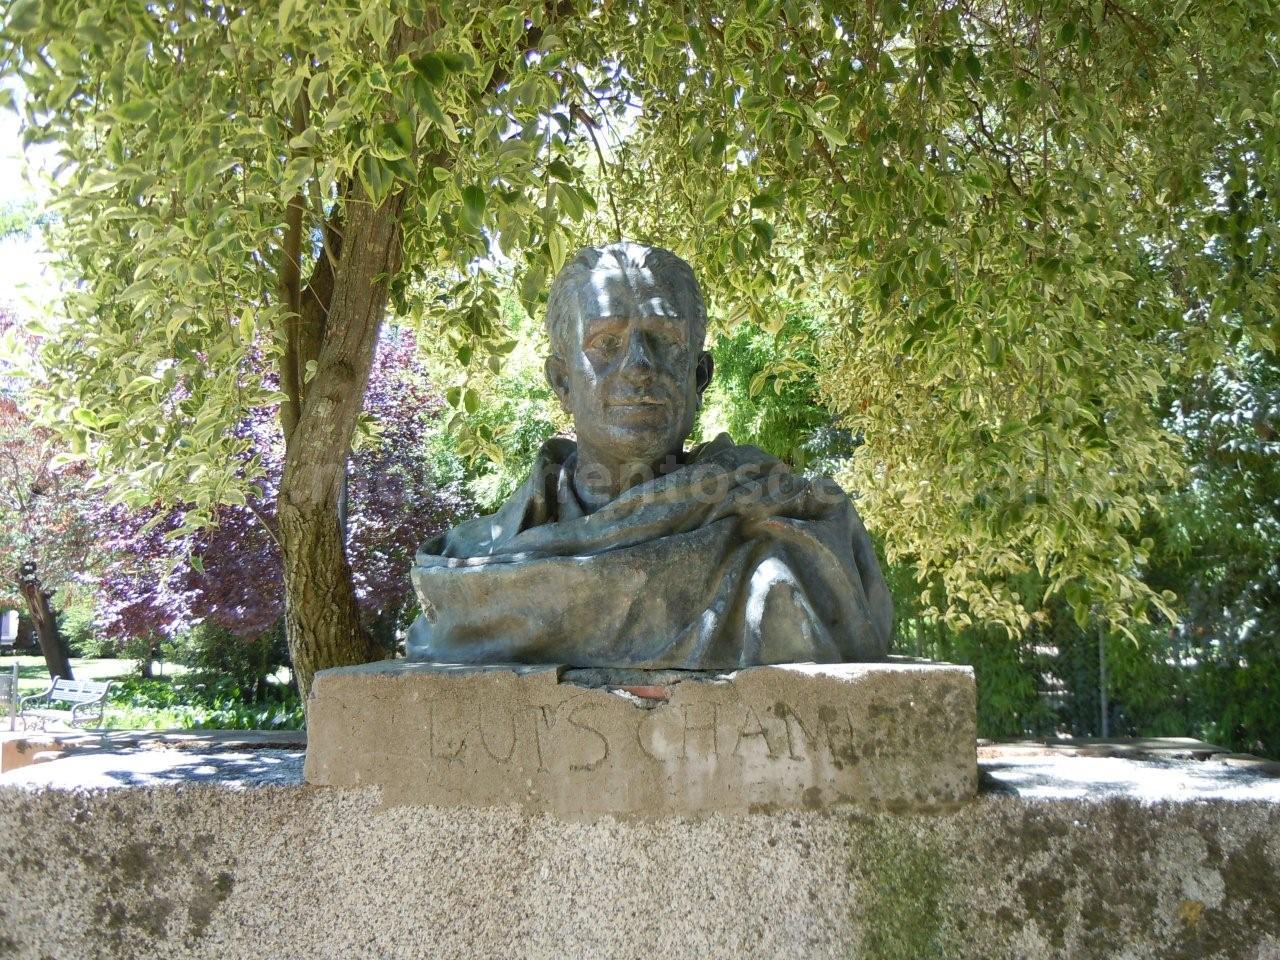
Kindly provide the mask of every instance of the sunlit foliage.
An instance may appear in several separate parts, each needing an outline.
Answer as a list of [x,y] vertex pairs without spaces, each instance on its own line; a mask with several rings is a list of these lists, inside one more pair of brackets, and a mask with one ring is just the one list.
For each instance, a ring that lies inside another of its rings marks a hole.
[[[404,239],[390,298],[469,364],[499,363],[507,344],[496,305],[507,276],[534,311],[548,278],[577,244],[625,236],[669,245],[696,264],[722,330],[747,319],[776,333],[796,302],[814,311],[814,381],[840,424],[866,440],[846,479],[890,554],[945,585],[937,612],[953,621],[1025,627],[1037,604],[1003,586],[1028,570],[1085,619],[1092,611],[1120,629],[1164,598],[1144,585],[1140,515],[1164,485],[1180,480],[1182,455],[1154,402],[1169,376],[1208,366],[1231,341],[1273,351],[1277,332],[1277,7],[1268,0],[873,1],[849,5],[807,0],[718,4],[581,0],[530,6],[403,2],[137,5],[111,0],[12,3],[0,48],[0,74],[21,77],[28,139],[55,141],[63,154],[52,239],[72,275],[61,336],[48,353],[50,418],[127,487],[195,502],[197,520],[217,503],[243,500],[242,442],[226,425],[279,396],[239,363],[259,337],[275,345],[287,394],[300,398],[317,368],[289,346],[290,315],[277,292],[334,254],[333,211],[391,202]],[[475,414],[483,398],[462,388],[451,400]],[[288,257],[292,223],[310,240]]]

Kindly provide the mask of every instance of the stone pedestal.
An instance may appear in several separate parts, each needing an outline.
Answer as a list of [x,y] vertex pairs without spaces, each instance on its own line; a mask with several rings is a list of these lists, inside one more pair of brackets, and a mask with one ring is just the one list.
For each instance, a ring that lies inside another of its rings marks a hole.
[[605,814],[655,816],[780,810],[850,804],[891,809],[948,805],[970,799],[976,790],[975,689],[971,668],[894,659],[886,663],[755,667],[727,674],[668,671],[610,671],[521,666],[469,667],[393,661],[319,672],[308,705],[307,781],[317,785],[382,788],[383,803],[473,807],[515,806],[573,817]]

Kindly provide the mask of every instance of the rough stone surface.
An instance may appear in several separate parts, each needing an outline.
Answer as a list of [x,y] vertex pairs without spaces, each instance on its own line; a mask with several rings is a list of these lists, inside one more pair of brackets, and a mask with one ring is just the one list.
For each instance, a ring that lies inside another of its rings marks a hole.
[[[1117,758],[1023,757],[1041,765],[1040,785],[1059,780],[1085,788],[1080,799],[1040,799],[991,791],[943,812],[897,814],[848,808],[697,817],[568,819],[509,808],[455,808],[384,804],[375,789],[345,790],[300,786],[296,751],[203,755],[190,751],[136,750],[114,756],[88,752],[0,776],[0,957],[28,960],[50,958],[421,958],[616,958],[629,960],[855,958],[886,960],[997,958],[1272,960],[1280,956],[1280,796],[1270,801],[1171,800],[1182,788],[1171,770],[1220,780],[1223,794],[1252,781],[1240,767],[1223,762],[1166,761],[1165,800],[1142,802],[1116,784],[1140,782],[1151,761]],[[1082,766],[1116,770],[1103,799],[1088,791]],[[91,768],[116,789],[64,789]],[[982,763],[994,775],[1002,759]]]
[[610,813],[646,816],[822,807],[845,803],[886,806],[949,804],[970,798],[976,787],[974,684],[971,668],[912,662],[754,667],[726,675],[623,672],[612,683],[606,672],[527,667],[446,667],[401,661],[324,671],[316,675],[309,704],[308,781],[322,786],[381,786],[387,803],[430,803],[445,806],[514,805],[571,816]]

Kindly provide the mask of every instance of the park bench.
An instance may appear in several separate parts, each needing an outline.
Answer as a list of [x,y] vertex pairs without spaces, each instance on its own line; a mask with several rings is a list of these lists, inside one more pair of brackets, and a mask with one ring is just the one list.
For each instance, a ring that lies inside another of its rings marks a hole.
[[[43,729],[49,720],[63,720],[71,726],[86,724],[92,719],[101,725],[106,700],[112,681],[100,682],[88,680],[67,680],[55,677],[47,689],[42,692],[21,699],[19,713],[25,730]],[[58,702],[71,704],[70,710],[52,708],[50,705]]]

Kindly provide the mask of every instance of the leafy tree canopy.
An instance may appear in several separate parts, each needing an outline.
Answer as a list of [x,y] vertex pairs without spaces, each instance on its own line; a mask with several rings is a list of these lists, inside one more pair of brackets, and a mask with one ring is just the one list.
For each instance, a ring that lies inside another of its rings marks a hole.
[[[1083,616],[1093,605],[1119,628],[1161,597],[1143,585],[1139,514],[1162,485],[1178,479],[1182,455],[1155,408],[1167,377],[1207,365],[1232,341],[1272,351],[1277,337],[1277,6],[1269,0],[1052,0],[992,2],[765,0],[724,4],[577,0],[526,6],[448,2],[130,4],[121,0],[17,0],[0,41],[0,74],[18,77],[28,140],[57,142],[62,153],[51,238],[71,275],[59,338],[47,351],[49,417],[126,487],[196,504],[197,523],[219,503],[244,501],[246,441],[226,428],[254,408],[283,399],[287,434],[323,358],[290,331],[308,307],[298,276],[338,277],[361,252],[341,249],[347,230],[379,237],[362,211],[375,207],[403,230],[403,255],[386,261],[394,309],[416,317],[472,365],[502,354],[496,292],[509,277],[530,309],[574,246],[624,236],[666,244],[695,263],[722,329],[746,320],[780,331],[791,303],[813,308],[815,381],[834,413],[866,441],[847,478],[891,554],[946,583],[941,613],[1021,628],[1030,605],[1000,584],[1031,568]],[[361,370],[336,364],[315,381],[313,413],[339,401],[344,378],[363,390]],[[271,341],[284,395],[241,363],[259,336]],[[325,309],[382,309],[342,297]]]
[[1046,3],[872,4],[838,11],[827,5],[763,4],[768,16],[684,21],[685,10],[652,7],[654,22],[640,36],[683,36],[687,42],[657,49],[643,74],[645,111],[623,149],[620,175],[647,199],[631,232],[671,240],[694,254],[728,320],[743,315],[780,330],[786,295],[816,306],[823,328],[814,339],[821,393],[835,412],[867,441],[845,479],[864,495],[860,507],[893,558],[915,563],[923,581],[939,575],[947,588],[940,609],[953,620],[1024,626],[1040,604],[1007,586],[1029,567],[1042,575],[1047,592],[1067,594],[1082,621],[1094,604],[1119,627],[1160,597],[1137,579],[1149,546],[1137,534],[1142,509],[1181,473],[1182,451],[1160,421],[1158,397],[1167,379],[1206,366],[1233,340],[1273,351],[1277,335],[1277,99],[1273,80],[1279,22],[1275,4]]

